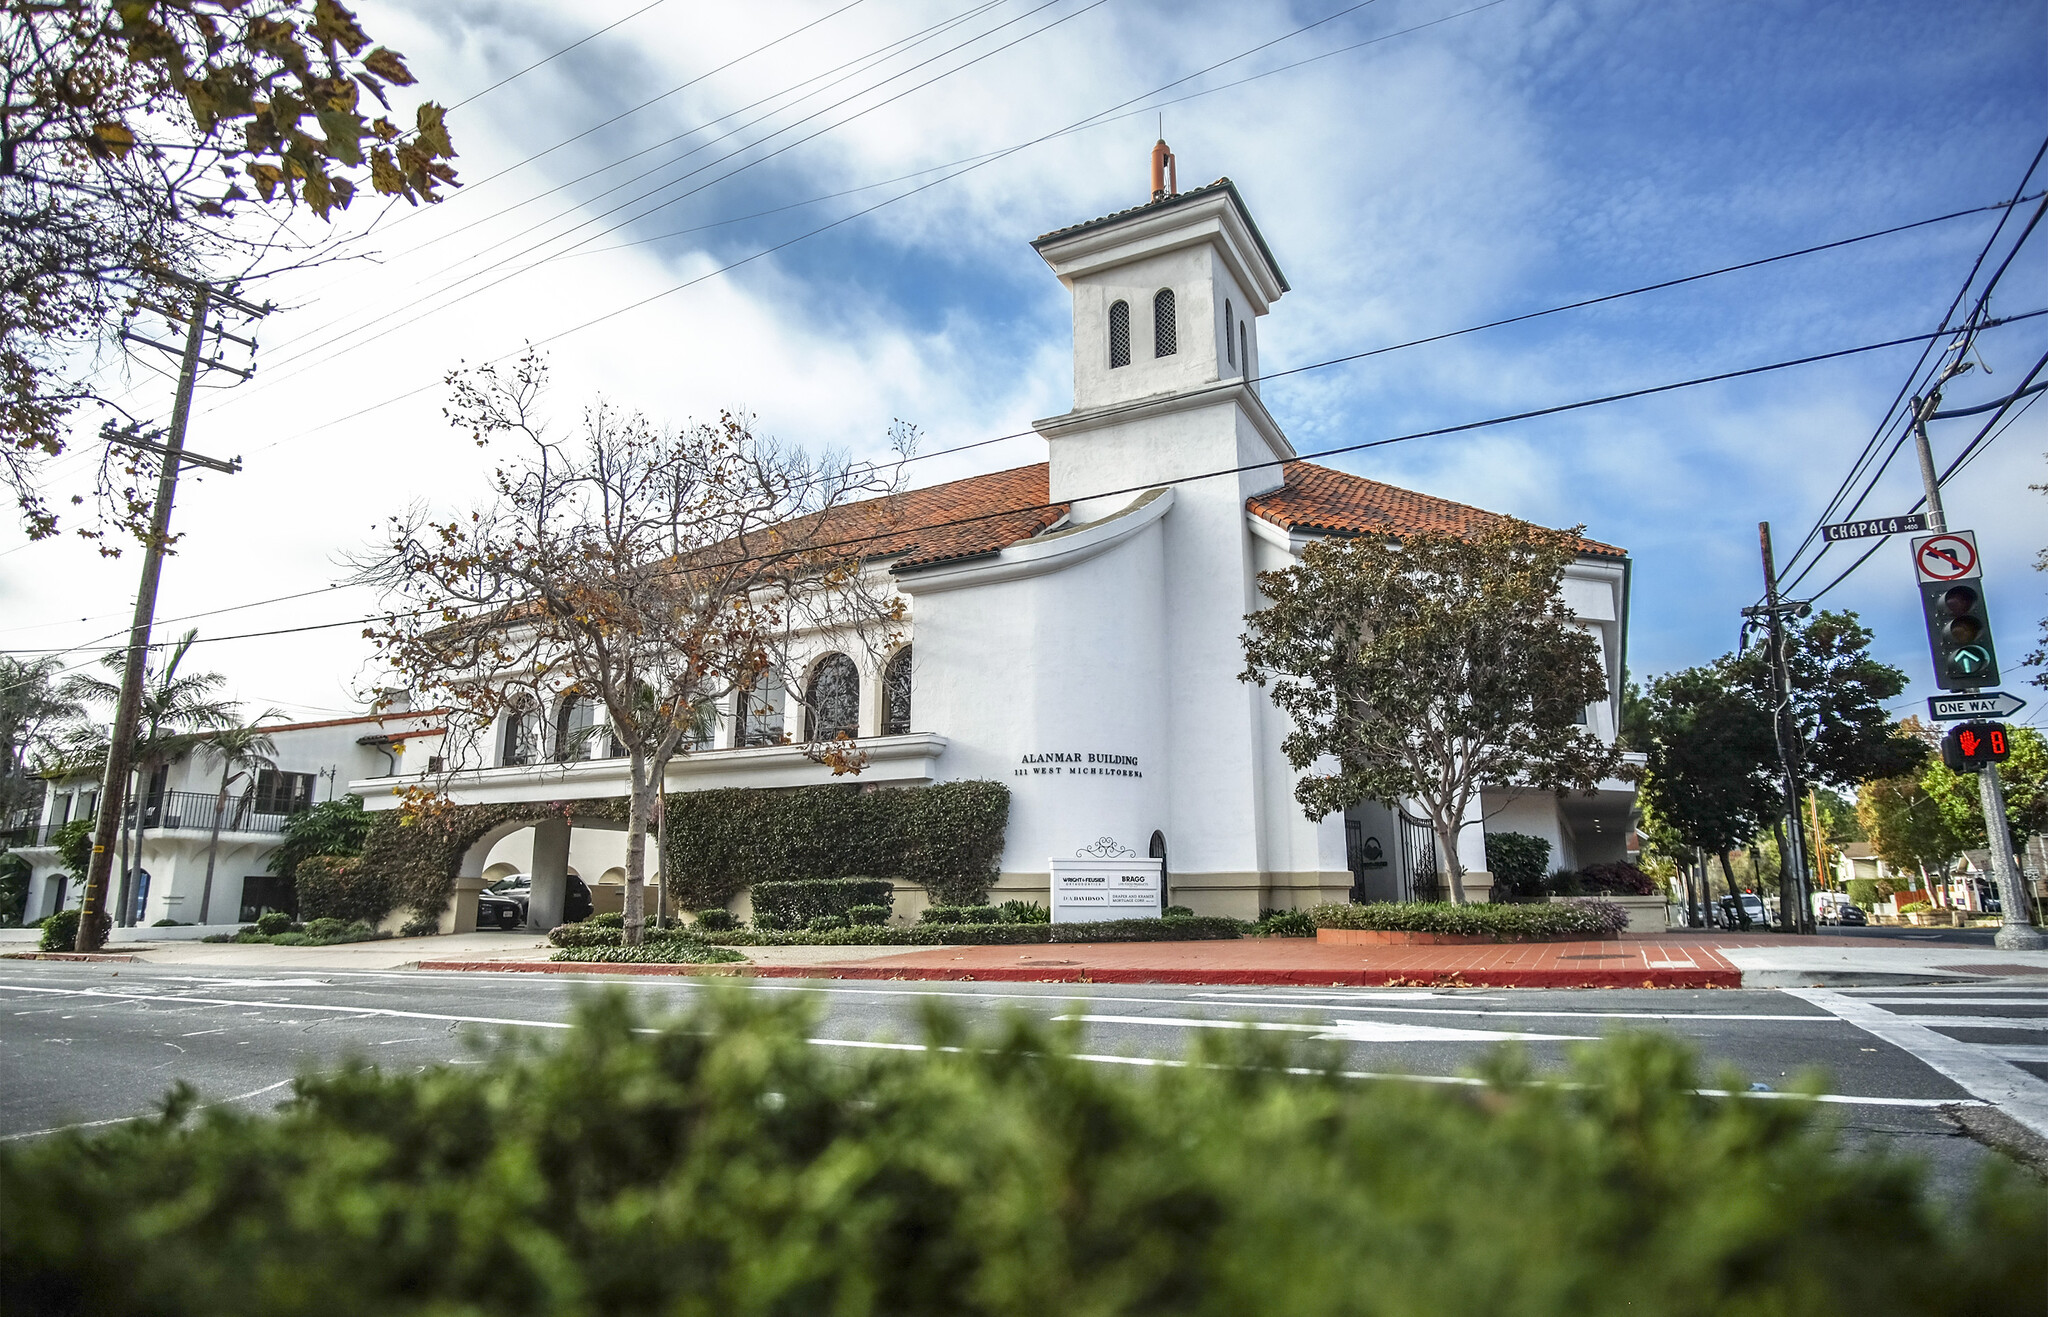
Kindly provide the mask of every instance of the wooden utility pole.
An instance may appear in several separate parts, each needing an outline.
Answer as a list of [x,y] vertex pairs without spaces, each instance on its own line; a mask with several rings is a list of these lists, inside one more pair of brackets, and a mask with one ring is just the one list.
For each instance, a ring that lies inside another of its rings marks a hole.
[[1781,601],[1778,591],[1769,522],[1758,523],[1766,597],[1763,620],[1766,627],[1773,681],[1775,735],[1783,772],[1787,827],[1786,880],[1780,891],[1780,923],[1788,932],[1811,932],[1813,928],[1811,904],[1807,889],[1805,827],[1800,802],[1797,734],[1783,621],[1785,613],[1806,610],[1808,605]]
[[[93,844],[74,947],[77,952],[97,952],[103,945],[101,921],[105,915],[117,831],[123,822],[158,588],[178,475],[184,465],[200,465],[227,473],[240,470],[239,460],[228,462],[187,453],[184,448],[195,382],[202,365],[250,374],[218,361],[201,362],[209,315],[216,301],[224,301],[245,314],[260,316],[268,311],[215,291],[209,284],[165,276],[188,289],[192,296],[170,429],[164,443],[131,435],[109,441],[158,453],[162,467],[126,651],[122,682],[94,827]],[[122,874],[122,899],[128,899],[130,874]],[[139,844],[132,865],[142,865]]]

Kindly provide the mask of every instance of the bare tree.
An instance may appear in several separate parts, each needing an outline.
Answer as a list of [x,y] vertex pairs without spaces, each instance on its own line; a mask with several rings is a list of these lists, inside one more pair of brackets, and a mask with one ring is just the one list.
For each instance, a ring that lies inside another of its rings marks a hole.
[[[741,415],[670,432],[601,401],[586,408],[573,438],[555,439],[539,409],[547,375],[544,360],[530,352],[506,376],[491,367],[448,376],[455,393],[447,415],[481,444],[511,443],[516,452],[494,470],[491,499],[470,513],[439,522],[419,508],[392,520],[386,543],[359,561],[360,579],[384,589],[391,612],[367,633],[408,685],[451,707],[449,772],[481,762],[477,741],[509,716],[531,741],[517,752],[565,760],[592,757],[591,741],[609,737],[630,762],[625,908],[626,941],[637,944],[644,923],[645,835],[670,761],[689,752],[711,709],[770,689],[795,689],[801,636],[822,634],[878,652],[892,642],[903,605],[883,575],[862,566],[858,540],[885,530],[889,494],[893,477],[880,468],[814,456],[757,435]],[[858,772],[865,762],[849,740],[805,747],[836,772]],[[604,709],[605,724],[545,719],[566,700],[587,700]]]

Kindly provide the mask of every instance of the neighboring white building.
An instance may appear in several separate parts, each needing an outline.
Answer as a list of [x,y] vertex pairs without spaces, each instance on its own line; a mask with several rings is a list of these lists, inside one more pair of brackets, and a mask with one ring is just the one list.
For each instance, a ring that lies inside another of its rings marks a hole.
[[[431,710],[264,726],[275,745],[274,765],[233,784],[219,837],[207,924],[247,923],[265,909],[295,909],[290,883],[267,872],[287,818],[346,791],[351,779],[392,774],[421,754],[408,748],[424,738],[437,745],[444,728],[442,714]],[[126,924],[147,925],[163,919],[198,924],[221,775],[221,761],[202,747],[157,771],[138,794],[141,822],[139,860],[131,857],[128,907],[117,912],[121,871],[119,844],[108,906]],[[84,876],[70,872],[49,839],[65,822],[95,817],[101,783],[95,778],[53,779],[46,789],[42,816],[29,843],[12,848],[33,867],[24,922],[81,905]]]
[[[885,574],[907,603],[906,644],[872,660],[815,636],[806,668],[815,706],[857,732],[870,761],[860,781],[894,787],[983,778],[1008,784],[1013,802],[996,898],[1046,899],[1050,860],[1089,850],[1163,857],[1170,903],[1237,916],[1358,896],[1400,899],[1427,889],[1439,859],[1427,829],[1375,804],[1320,821],[1304,819],[1281,747],[1287,724],[1258,687],[1240,681],[1244,616],[1260,607],[1256,573],[1286,567],[1318,536],[1480,529],[1496,514],[1301,461],[1258,395],[1258,323],[1289,289],[1236,188],[1225,180],[1040,237],[1033,246],[1073,296],[1074,408],[1036,423],[1049,461],[898,495],[864,553],[870,570]],[[1491,793],[1474,809],[1459,850],[1478,900],[1486,897],[1483,828],[1542,835],[1561,866],[1623,859],[1634,790],[1615,780],[1588,797]],[[624,760],[549,757],[550,731],[587,717],[571,708],[496,729],[492,763],[463,769],[447,785],[457,802],[545,801],[626,794]],[[666,790],[813,785],[834,779],[780,733],[801,739],[805,691],[780,692],[769,718],[742,719],[726,707],[716,737],[671,766]],[[1619,724],[1630,570],[1624,550],[1588,541],[1564,583],[1567,602],[1605,656],[1608,696],[1586,712],[1590,731],[1611,741]],[[348,783],[372,809],[395,808],[402,782],[381,774]],[[504,835],[483,838],[463,867],[472,891]],[[552,833],[535,854],[537,902],[545,869],[567,839]]]

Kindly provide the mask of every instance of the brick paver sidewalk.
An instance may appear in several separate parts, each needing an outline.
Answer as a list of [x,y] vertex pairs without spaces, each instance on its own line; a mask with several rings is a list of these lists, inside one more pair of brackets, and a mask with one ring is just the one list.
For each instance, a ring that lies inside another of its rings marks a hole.
[[[1780,945],[1782,938],[1675,931],[1604,941],[1462,946],[1337,946],[1306,939],[1256,938],[1228,941],[1010,946],[947,946],[878,954],[879,948],[816,963],[688,966],[422,961],[419,968],[623,974],[703,973],[806,978],[1325,986],[1642,987],[1692,988],[1740,987],[1743,973],[1720,951],[1735,947]],[[1869,939],[1800,938],[1801,945],[1869,946]]]

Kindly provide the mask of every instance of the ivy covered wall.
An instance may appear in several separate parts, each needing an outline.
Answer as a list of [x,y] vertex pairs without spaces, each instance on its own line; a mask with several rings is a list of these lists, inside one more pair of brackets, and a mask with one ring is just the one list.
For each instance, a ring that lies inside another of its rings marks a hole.
[[[666,883],[684,909],[721,906],[754,882],[859,876],[905,880],[925,887],[936,905],[977,904],[995,879],[1008,819],[1009,790],[1001,783],[973,781],[923,787],[863,790],[859,785],[829,785],[781,790],[734,788],[667,796]],[[624,798],[450,806],[411,820],[396,811],[378,812],[363,851],[363,869],[388,883],[393,905],[436,914],[449,903],[465,852],[489,832],[506,824],[530,824],[555,819],[623,825],[628,802]]]

